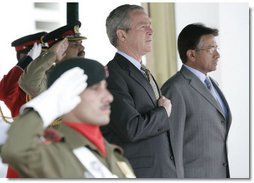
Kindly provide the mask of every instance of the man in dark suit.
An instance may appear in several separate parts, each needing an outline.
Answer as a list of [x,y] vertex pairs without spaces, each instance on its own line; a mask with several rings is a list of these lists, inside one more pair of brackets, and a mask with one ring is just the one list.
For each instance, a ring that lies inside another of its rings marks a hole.
[[[106,22],[107,34],[112,45],[118,50],[114,58],[107,65],[109,73],[108,81],[108,88],[113,95],[114,99],[112,106],[112,111],[109,125],[101,128],[104,135],[109,142],[117,144],[123,148],[126,156],[133,167],[135,173],[138,178],[157,178],[176,177],[174,158],[171,148],[171,143],[169,137],[169,129],[170,125],[168,119],[171,112],[171,101],[163,96],[159,96],[160,92],[154,79],[147,71],[142,71],[141,60],[142,56],[151,51],[152,43],[152,31],[150,19],[142,7],[134,5],[128,5],[127,4],[118,7],[111,12],[107,18]],[[148,74],[149,79],[146,78],[145,74]]]
[[227,101],[215,81],[206,74],[216,70],[218,60],[220,56],[215,38],[218,34],[218,30],[207,27],[201,24],[190,24],[183,29],[179,35],[178,40],[178,49],[180,57],[183,63],[182,69],[166,82],[162,87],[162,93],[172,100],[172,113],[170,118],[171,132],[170,136],[172,141],[173,152],[175,156],[176,167],[181,170],[181,174],[186,178],[229,178],[229,170],[227,152],[227,147],[226,143],[231,122],[231,113]]

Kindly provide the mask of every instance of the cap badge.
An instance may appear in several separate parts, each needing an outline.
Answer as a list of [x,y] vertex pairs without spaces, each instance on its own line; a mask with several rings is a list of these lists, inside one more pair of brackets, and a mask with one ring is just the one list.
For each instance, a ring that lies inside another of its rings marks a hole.
[[79,26],[77,25],[74,26],[74,31],[76,34],[79,33]]

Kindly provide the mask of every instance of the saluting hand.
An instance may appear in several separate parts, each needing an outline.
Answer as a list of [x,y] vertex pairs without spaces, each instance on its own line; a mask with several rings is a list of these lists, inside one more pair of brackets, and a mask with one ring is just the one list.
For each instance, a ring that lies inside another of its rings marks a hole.
[[79,95],[84,91],[87,86],[87,76],[81,68],[75,67],[65,72],[45,91],[25,104],[21,107],[20,112],[21,113],[27,108],[32,108],[39,113],[44,123],[44,127],[48,126],[52,121],[61,116],[71,111],[80,103],[81,99]]
[[28,53],[27,55],[29,56],[34,60],[41,54],[42,48],[41,44],[34,43],[33,47],[32,48]]
[[56,58],[56,62],[59,62],[60,61],[65,57],[67,48],[68,48],[69,43],[67,38],[66,38],[61,41],[55,44],[50,48],[49,47],[49,51],[53,52],[54,54],[55,52]]

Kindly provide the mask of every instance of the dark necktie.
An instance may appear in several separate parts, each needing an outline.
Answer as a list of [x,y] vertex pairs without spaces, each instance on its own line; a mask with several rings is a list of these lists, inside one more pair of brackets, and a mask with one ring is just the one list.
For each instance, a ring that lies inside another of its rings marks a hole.
[[216,100],[217,101],[218,101],[217,97],[215,93],[215,89],[214,89],[211,81],[207,76],[205,80],[206,81],[204,81],[206,85],[206,87],[207,87],[209,91],[213,96]]
[[217,98],[221,96],[217,96],[215,92],[215,89],[212,84],[211,80],[207,77],[206,78],[204,81],[206,85],[206,86],[211,94],[212,94],[215,99],[221,108],[225,116],[226,116],[226,112],[224,107],[223,106],[224,104],[220,102],[221,101]]
[[210,92],[212,91],[212,84],[209,78],[207,76],[205,80],[206,81],[204,81],[207,87]]
[[159,99],[160,95],[157,87],[155,81],[154,81],[150,71],[147,69],[145,65],[141,64],[141,70],[144,71],[145,75],[145,76],[149,82],[152,87],[153,90],[155,95],[156,99]]

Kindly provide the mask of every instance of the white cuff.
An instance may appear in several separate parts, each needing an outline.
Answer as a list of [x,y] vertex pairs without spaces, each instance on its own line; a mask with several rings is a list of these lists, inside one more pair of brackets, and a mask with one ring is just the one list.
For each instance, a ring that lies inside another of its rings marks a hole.
[[[43,124],[44,128],[45,128],[52,123],[55,118],[51,115],[49,114],[55,113],[52,110],[50,105],[47,105],[47,100],[51,100],[51,98],[49,96],[48,99],[44,95],[47,93],[43,92],[42,94],[37,97],[36,97],[22,106],[21,106],[20,110],[20,114],[22,114],[23,113],[25,109],[29,108],[33,108],[34,111],[38,112],[43,122]],[[40,97],[44,97],[43,103],[42,100],[40,98]]]

